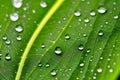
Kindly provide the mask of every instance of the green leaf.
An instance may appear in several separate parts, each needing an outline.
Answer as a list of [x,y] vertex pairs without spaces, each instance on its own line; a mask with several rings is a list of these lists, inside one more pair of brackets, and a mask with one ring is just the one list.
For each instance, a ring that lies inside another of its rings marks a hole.
[[120,29],[120,18],[119,20],[120,12],[120,0],[28,0],[30,1],[24,0],[6,0],[4,1],[0,0],[0,58],[0,80],[95,80],[93,79],[100,80],[116,80],[119,75],[120,69]]

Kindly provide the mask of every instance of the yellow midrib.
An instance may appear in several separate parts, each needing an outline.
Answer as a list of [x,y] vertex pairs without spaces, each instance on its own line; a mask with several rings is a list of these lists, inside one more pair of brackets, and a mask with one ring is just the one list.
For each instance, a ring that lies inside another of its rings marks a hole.
[[57,0],[56,2],[48,12],[44,18],[43,19],[38,26],[38,27],[33,34],[28,43],[24,51],[19,65],[18,70],[16,74],[15,80],[20,80],[21,75],[23,67],[24,67],[24,64],[26,60],[26,58],[35,40],[39,34],[42,29],[51,17],[60,6],[64,1],[65,0]]

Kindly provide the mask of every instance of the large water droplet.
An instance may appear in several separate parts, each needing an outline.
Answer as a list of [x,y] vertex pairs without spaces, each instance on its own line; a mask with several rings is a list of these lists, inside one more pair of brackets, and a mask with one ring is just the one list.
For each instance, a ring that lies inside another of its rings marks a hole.
[[84,65],[84,63],[82,63],[81,62],[80,67],[83,67]]
[[70,38],[69,34],[66,34],[65,37],[66,40],[69,40]]
[[100,68],[96,70],[98,71],[96,72],[101,73],[102,71],[102,69]]
[[106,13],[107,9],[103,7],[101,7],[98,9],[98,13],[102,14]]
[[16,40],[17,39],[19,41],[23,40],[22,39],[22,37],[21,36],[17,36]]
[[109,72],[112,73],[113,71],[113,69],[109,69]]
[[98,33],[99,36],[103,36],[104,34],[102,30],[101,29]]
[[74,14],[76,16],[80,16],[81,14],[81,12],[79,11],[75,11]]
[[5,55],[5,59],[8,61],[12,59],[11,58],[9,54],[8,53]]
[[17,14],[16,12],[11,14],[10,15],[10,20],[13,21],[17,21],[19,18],[18,12]]
[[40,5],[42,8],[46,8],[47,7],[47,3],[42,1],[41,0]]
[[84,47],[81,43],[78,48],[78,50],[83,51]]
[[20,8],[21,7],[23,3],[21,2],[24,0],[12,0],[14,8],[15,7],[16,8]]
[[23,31],[23,27],[21,25],[17,25],[15,29],[16,31],[20,33],[21,32]]
[[62,51],[60,47],[56,47],[55,50],[55,54],[60,55],[62,54]]
[[51,73],[52,76],[56,76],[57,75],[57,71],[56,70],[52,70]]

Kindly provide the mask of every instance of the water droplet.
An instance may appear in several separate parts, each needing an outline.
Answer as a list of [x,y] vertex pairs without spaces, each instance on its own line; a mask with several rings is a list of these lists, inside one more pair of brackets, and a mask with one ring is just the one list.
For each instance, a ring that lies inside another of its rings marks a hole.
[[74,14],[76,16],[80,16],[81,14],[81,12],[79,11],[75,11]]
[[93,79],[96,79],[96,76],[93,76]]
[[91,11],[90,14],[91,16],[95,16],[96,14],[96,12],[95,11]]
[[98,33],[99,36],[103,36],[104,34],[102,30],[101,29]]
[[87,37],[87,33],[86,35],[84,32],[83,37]]
[[8,46],[9,44],[10,46],[11,42],[10,40],[6,40],[5,42]]
[[42,8],[46,8],[47,7],[47,3],[42,1],[41,0],[40,5]]
[[10,14],[10,20],[15,21],[16,21],[20,18],[19,17],[18,13],[15,12],[15,13]]
[[48,62],[46,65],[46,67],[49,67],[50,66]]
[[119,16],[114,16],[114,18],[115,20],[119,18]]
[[82,63],[81,62],[80,67],[83,67],[84,65],[84,63]]
[[15,38],[19,41],[23,39],[22,38],[21,36],[17,36],[17,38]]
[[57,75],[57,71],[56,70],[52,70],[51,73],[52,76],[56,76]]
[[42,67],[42,63],[41,62],[37,65],[40,67]]
[[67,40],[71,39],[70,38],[70,37],[67,33],[65,36],[66,41]]
[[112,73],[113,71],[113,69],[109,69],[109,72]]
[[21,25],[17,25],[15,29],[16,31],[20,33],[21,32],[23,31],[23,27]]
[[83,51],[84,47],[81,43],[78,48],[80,51]]
[[98,71],[96,72],[101,73],[102,71],[102,69],[100,68],[96,70]]
[[87,22],[91,21],[87,18],[85,18],[84,21],[85,23],[89,23]]
[[32,13],[36,13],[36,11],[34,10],[32,10]]
[[0,56],[1,58],[2,54],[0,51]]
[[89,49],[88,48],[86,52],[89,53],[90,53],[91,50]]
[[5,36],[3,36],[3,40],[5,40],[6,42],[7,38],[6,36]]
[[62,54],[62,51],[60,47],[56,47],[55,50],[55,54],[60,55]]
[[102,14],[106,13],[107,9],[103,7],[101,7],[98,9],[98,13]]
[[5,59],[8,61],[12,60],[11,59],[10,55],[8,53],[5,55]]
[[23,3],[21,2],[24,0],[12,0],[12,3],[15,8],[20,8],[21,7]]
[[42,43],[41,48],[45,48],[45,44],[43,44]]

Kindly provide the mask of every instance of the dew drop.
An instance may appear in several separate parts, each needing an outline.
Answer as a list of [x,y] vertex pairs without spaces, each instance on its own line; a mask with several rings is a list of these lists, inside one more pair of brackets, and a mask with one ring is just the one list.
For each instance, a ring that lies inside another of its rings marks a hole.
[[23,40],[22,39],[22,37],[21,36],[17,36],[16,40],[17,39],[19,41]]
[[0,51],[0,56],[1,58],[2,54]]
[[11,59],[10,55],[8,53],[5,55],[5,59],[8,61],[12,60]]
[[112,73],[113,71],[113,69],[109,69],[109,72]]
[[21,7],[23,3],[21,2],[24,0],[12,0],[12,3],[15,8],[20,8]]
[[41,62],[37,65],[40,67],[42,67],[42,63]]
[[42,43],[41,48],[45,48],[45,44],[43,44]]
[[11,14],[10,15],[10,20],[13,21],[17,21],[19,18],[18,12],[17,14],[16,12]]
[[10,40],[6,40],[5,42],[8,46],[9,44],[10,46],[11,42]]
[[98,71],[96,72],[101,73],[102,71],[102,69],[100,68],[96,70]]
[[46,8],[47,7],[47,3],[42,1],[41,0],[40,5],[42,8]]
[[81,12],[79,11],[75,11],[74,14],[76,16],[80,16],[81,14]]
[[47,68],[50,66],[48,62],[46,65]]
[[84,32],[83,37],[87,37],[87,33],[86,35]]
[[84,21],[85,23],[89,23],[87,22],[91,21],[87,18],[85,18]]
[[95,16],[96,14],[96,12],[95,11],[91,11],[90,14],[91,16]]
[[62,51],[60,47],[56,47],[55,50],[55,54],[57,55],[61,55],[62,53]]
[[6,41],[7,39],[7,37],[5,36],[3,36],[3,40]]
[[35,10],[31,10],[33,11],[31,12],[35,14],[37,12]]
[[102,14],[106,13],[107,9],[103,7],[101,7],[98,9],[98,13]]
[[104,34],[102,30],[101,29],[98,33],[99,36],[103,36]]
[[84,48],[82,44],[80,44],[78,48],[78,50],[83,51]]
[[57,74],[57,71],[55,69],[51,71],[51,75],[54,76],[58,75]]
[[84,63],[82,63],[81,62],[80,67],[83,67],[84,65]]
[[114,16],[114,18],[115,20],[119,18],[119,16]]
[[90,53],[91,50],[89,49],[88,48],[86,52],[89,53]]
[[23,27],[21,25],[17,25],[15,29],[16,31],[20,33],[21,32],[23,31]]
[[66,41],[67,40],[71,39],[70,38],[70,37],[67,33],[65,36]]

